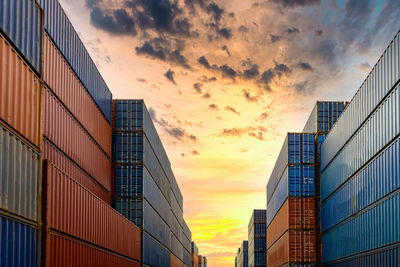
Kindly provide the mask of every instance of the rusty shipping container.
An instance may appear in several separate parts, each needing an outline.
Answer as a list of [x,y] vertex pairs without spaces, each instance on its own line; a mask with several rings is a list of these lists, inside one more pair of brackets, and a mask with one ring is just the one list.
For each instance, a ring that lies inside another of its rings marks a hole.
[[65,173],[83,186],[98,197],[111,206],[111,193],[98,183],[95,179],[91,177],[81,169],[78,165],[73,162],[61,151],[45,138],[44,137],[43,144],[43,159],[47,159],[59,169]]
[[108,190],[111,190],[111,161],[107,156],[71,115],[68,111],[56,98],[47,87],[45,87],[44,94],[44,135],[53,143],[72,159],[76,163],[86,171]]
[[106,153],[111,158],[112,142],[112,128],[111,126],[76,75],[51,40],[47,34],[45,34],[44,42],[43,75],[43,80],[60,100],[100,146]]
[[141,243],[140,245],[141,234],[140,229],[129,221],[115,210],[64,173],[57,169],[52,164],[45,161],[43,164],[43,192],[44,196],[43,205],[43,222],[47,227],[78,238],[128,257],[134,259],[140,260]]
[[140,267],[140,262],[116,254],[99,247],[93,245],[58,233],[48,232],[46,236],[46,243],[45,259],[41,266],[50,267],[69,267],[73,266],[80,267],[96,267],[100,266],[115,267]]
[[312,264],[316,263],[316,243],[315,230],[289,230],[276,242],[267,250],[267,267],[278,267],[286,264],[290,265],[298,263],[301,264]]
[[0,69],[0,116],[1,120],[11,127],[36,148],[40,151],[41,147],[42,115],[41,103],[42,95],[42,87],[39,79],[18,54],[5,39],[0,33],[0,56],[1,62]]
[[315,198],[288,198],[275,217],[267,229],[267,248],[274,244],[288,229],[292,230],[311,229],[309,230],[316,229],[316,216],[315,218],[316,207]]
[[171,252],[171,267],[183,267],[184,265],[182,261],[174,255]]

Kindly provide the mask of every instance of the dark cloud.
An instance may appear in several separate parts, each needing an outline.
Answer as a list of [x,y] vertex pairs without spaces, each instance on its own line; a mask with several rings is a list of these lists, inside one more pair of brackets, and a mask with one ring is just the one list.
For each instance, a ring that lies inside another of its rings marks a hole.
[[230,52],[227,46],[225,45],[223,45],[221,49],[226,52],[228,56],[231,56]]
[[320,0],[271,0],[272,2],[277,3],[285,7],[293,8],[296,7],[301,7],[318,4],[320,3]]
[[270,41],[273,43],[277,42],[281,40],[281,37],[277,35],[271,34],[270,35]]
[[181,153],[181,156],[184,157],[186,156],[185,153]]
[[225,128],[218,134],[218,136],[223,137],[230,137],[228,136],[235,137],[241,137],[246,134],[251,137],[253,137],[259,140],[263,140],[263,132],[267,132],[265,128],[261,126],[257,127],[255,127],[249,126],[251,127],[244,128],[240,128],[236,127],[232,128],[229,129]]
[[248,32],[249,30],[246,26],[242,25],[238,28],[239,31],[244,32]]
[[211,96],[209,92],[207,92],[201,97],[207,99],[211,98]]
[[232,68],[226,64],[225,64],[221,66],[220,65],[219,70],[222,72],[223,76],[228,77],[232,79],[233,79],[237,76],[237,72]]
[[310,90],[309,83],[306,79],[305,81],[301,82],[295,84],[295,90],[299,93],[303,94],[307,94],[309,91]]
[[212,16],[216,22],[219,22],[221,19],[222,15],[225,11],[214,2],[212,2],[207,6],[207,10]]
[[262,121],[263,121],[269,117],[268,113],[267,112],[263,112],[257,119],[257,120]]
[[364,71],[366,72],[371,70],[372,66],[367,62],[363,62],[361,63],[356,66],[360,71]]
[[234,113],[240,116],[240,113],[238,111],[237,112],[235,108],[230,106],[226,106],[225,109],[227,111],[233,112]]
[[271,91],[270,84],[275,76],[275,74],[273,70],[272,69],[268,69],[262,73],[261,78],[259,81],[259,83],[263,84],[265,89],[269,91],[270,89]]
[[[90,17],[92,24],[96,27],[104,30],[110,33],[115,35],[120,34],[129,34],[135,36],[137,35],[137,32],[133,18],[129,16],[127,12],[123,9],[118,9],[110,11],[109,14],[105,14],[100,8],[94,7],[91,12]],[[94,5],[91,1],[89,5]]]
[[139,82],[143,83],[147,83],[147,80],[143,78],[137,78],[136,80]]
[[202,86],[204,86],[200,83],[197,83],[193,84],[193,86],[194,90],[195,88],[196,93],[201,94],[202,92]]
[[245,101],[252,102],[257,102],[259,100],[259,96],[251,96],[250,92],[244,89],[245,90],[242,90],[244,98],[247,100]]
[[321,37],[323,34],[323,30],[319,29],[317,29],[317,31],[316,29],[314,33],[315,35],[316,36]]
[[218,106],[215,104],[210,104],[208,108],[212,110],[219,110]]
[[204,75],[200,77],[199,80],[204,83],[213,82],[217,81],[216,77],[213,76],[213,77],[208,78],[208,77]]
[[248,69],[244,70],[243,75],[244,78],[247,79],[253,79],[259,77],[260,74],[258,65],[254,64]]
[[291,27],[293,28],[289,28],[285,31],[289,34],[293,34],[300,33],[299,29],[295,27]]
[[176,84],[176,83],[174,78],[175,72],[170,69],[163,75],[168,79],[168,80],[175,84]]
[[248,132],[248,135],[257,139],[261,141],[263,141],[263,133],[261,132]]
[[201,154],[196,150],[192,149],[194,150],[191,150],[190,152],[193,156],[197,156]]
[[313,71],[313,68],[309,63],[305,62],[301,62],[297,65],[302,69],[308,71]]
[[275,63],[275,67],[274,68],[279,77],[283,74],[290,72],[290,70],[288,66],[284,64],[280,63],[274,62]]
[[197,62],[203,66],[207,69],[210,69],[211,67],[208,61],[205,56],[202,56],[198,58],[197,61]]

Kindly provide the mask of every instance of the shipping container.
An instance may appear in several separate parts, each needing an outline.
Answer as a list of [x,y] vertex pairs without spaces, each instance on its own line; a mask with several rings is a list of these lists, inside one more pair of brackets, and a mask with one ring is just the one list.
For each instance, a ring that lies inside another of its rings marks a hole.
[[203,267],[203,259],[202,255],[199,255],[198,258],[198,267]]
[[108,190],[111,190],[111,162],[107,156],[72,116],[68,111],[56,98],[47,87],[44,89],[44,135],[56,146],[83,169],[89,173],[91,177],[95,178],[100,184]]
[[237,266],[240,267],[247,267],[249,266],[248,249],[248,241],[243,241],[239,250],[238,249],[237,262]]
[[[185,235],[190,242],[191,242],[192,235],[190,229],[187,224],[185,220],[183,220],[183,230]],[[190,251],[191,248],[189,247],[192,245],[189,245],[188,250]]]
[[43,76],[43,80],[47,85],[79,122],[83,127],[100,146],[111,159],[112,141],[112,127],[102,113],[71,68],[51,40],[49,36],[46,33],[44,37]]
[[400,141],[397,137],[394,142],[387,147],[371,161],[359,171],[333,195],[325,201],[321,208],[321,228],[323,232],[326,231],[343,220],[359,212],[370,205],[389,194],[400,187]]
[[34,226],[15,220],[0,213],[0,262],[0,266],[24,267],[36,267],[40,266],[40,232],[38,226]]
[[295,164],[309,164],[313,165],[315,162],[314,134],[300,133],[288,133],[285,139],[284,143],[267,184],[267,204],[271,199],[273,194],[284,172],[288,165]]
[[146,265],[154,267],[170,267],[171,265],[171,255],[169,250],[160,243],[158,242],[145,232],[143,232],[142,235],[143,256],[142,261],[143,259],[143,264]]
[[143,229],[148,233],[155,239],[161,243],[168,248],[171,248],[171,233],[170,229],[168,225],[151,206],[146,200],[143,200]]
[[192,254],[192,267],[194,267],[198,266],[198,255],[193,253]]
[[207,258],[203,256],[203,267],[207,267]]
[[171,231],[171,251],[175,256],[181,260],[183,260],[183,256],[184,252],[183,252],[184,250],[182,245],[174,234]]
[[253,210],[253,211],[248,227],[248,267],[266,267],[266,260],[267,262],[266,256],[267,248],[266,246],[267,242],[266,237],[267,237],[266,214],[266,210]]
[[71,160],[60,150],[56,147],[48,140],[44,137],[43,144],[43,158],[48,160],[59,169],[101,199],[108,204],[111,205],[111,195],[109,191],[93,178],[91,177],[83,170],[76,164]]
[[275,216],[284,203],[287,197],[315,197],[315,166],[305,165],[293,165],[286,168],[271,198],[267,205],[267,225],[269,226]]
[[[344,182],[356,172],[360,168],[370,160],[374,155],[380,151],[394,138],[400,133],[400,86],[397,86],[373,113],[337,155],[334,160],[322,171],[321,178],[321,200],[324,200],[331,194]],[[322,155],[321,164],[326,163],[326,158]],[[320,148],[323,149],[325,141]]]
[[179,242],[183,244],[184,234],[183,235],[183,230],[174,214],[173,213],[171,209],[170,220],[170,225],[171,231],[179,241]]
[[323,263],[328,263],[339,259],[382,247],[392,244],[400,242],[400,190],[396,190],[395,192],[370,206],[366,209],[359,213],[354,215],[328,231],[322,236],[322,259]]
[[191,247],[191,252],[195,254],[196,255],[198,255],[199,251],[197,245],[196,246],[195,242],[192,241],[191,245],[192,249]]
[[351,101],[344,110],[340,118],[330,132],[321,148],[321,154],[322,158],[321,165],[321,170],[325,169],[332,160],[361,125],[366,121],[373,111],[392,89],[397,83],[400,77],[400,69],[399,65],[400,59],[400,53],[399,32],[396,35],[367,77]]
[[171,252],[171,267],[183,267],[184,265],[184,263],[173,254]]
[[191,267],[191,253],[189,251],[185,250],[184,251],[184,255],[183,255],[184,257],[183,262],[185,266],[187,266]]
[[299,264],[308,263],[315,264],[316,260],[316,250],[315,230],[292,230],[286,232],[273,246],[268,249],[267,254],[267,267],[275,267],[282,266],[286,264],[292,266],[292,264],[301,263]]
[[47,267],[55,267],[53,266],[62,267],[79,266],[92,267],[104,266],[111,267],[140,267],[139,261],[121,256],[105,249],[71,237],[54,232],[48,232],[46,236],[46,248],[44,261],[42,266]]
[[41,106],[42,98],[42,87],[39,79],[24,61],[10,45],[0,33],[0,56],[1,60],[0,71],[0,119],[22,136],[36,148],[40,151],[41,147],[42,125],[42,110]]
[[0,6],[0,28],[17,48],[26,61],[34,68],[37,73],[41,73],[41,62],[42,40],[42,31],[43,27],[42,22],[42,11],[36,1],[28,0],[3,0]]
[[49,163],[45,162],[43,167],[44,171],[43,184],[43,192],[45,196],[43,203],[44,223],[50,228],[58,231],[78,238],[136,260],[140,260],[140,229],[126,219],[108,205],[85,188]]
[[32,221],[38,222],[40,219],[40,204],[39,204],[41,188],[41,161],[40,154],[29,146],[6,128],[0,124],[0,206],[1,210],[18,215]]
[[307,133],[328,133],[335,123],[340,116],[346,104],[345,102],[320,101],[317,101],[304,127],[302,132]]
[[314,198],[288,198],[275,217],[267,229],[267,248],[274,244],[288,229],[292,230],[311,229],[316,229],[316,204]]
[[61,6],[58,0],[37,0],[44,11],[45,17],[45,28],[47,32],[76,74],[108,121],[111,125],[111,115],[112,95],[110,91],[85,47]]

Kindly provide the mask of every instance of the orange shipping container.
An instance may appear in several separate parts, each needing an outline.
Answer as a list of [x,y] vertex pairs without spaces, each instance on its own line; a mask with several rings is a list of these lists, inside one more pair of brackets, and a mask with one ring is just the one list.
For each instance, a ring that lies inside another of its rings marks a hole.
[[112,142],[112,128],[85,88],[70,67],[51,40],[47,34],[45,34],[44,43],[44,49],[43,80],[68,109],[106,153],[111,158]]
[[192,254],[192,267],[198,267],[198,255],[197,255],[193,253]]
[[309,229],[316,229],[316,222],[315,211],[316,213],[315,198],[288,198],[275,217],[267,229],[267,248],[274,244],[288,229],[292,230]]
[[42,86],[39,79],[0,33],[0,57],[1,61],[0,70],[0,119],[7,124],[16,132],[40,151],[41,150],[42,130],[42,109],[41,105],[42,101]]
[[315,230],[289,230],[276,242],[267,250],[267,267],[276,267],[281,266],[285,264],[300,263],[305,263],[316,264],[316,237]]
[[184,266],[183,262],[174,255],[171,252],[171,267],[182,267]]

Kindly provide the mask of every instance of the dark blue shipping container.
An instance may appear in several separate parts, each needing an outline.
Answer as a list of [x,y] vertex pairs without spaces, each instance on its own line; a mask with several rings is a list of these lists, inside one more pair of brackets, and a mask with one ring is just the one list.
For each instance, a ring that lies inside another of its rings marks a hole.
[[331,229],[322,236],[322,262],[327,263],[338,260],[342,258],[352,256],[375,249],[400,242],[400,190],[397,191],[371,206],[367,209],[346,220],[342,223]]
[[8,37],[37,73],[41,73],[41,59],[42,37],[42,11],[35,1],[31,0],[2,0],[0,4],[0,28]]
[[267,261],[267,249],[266,245],[267,229],[266,220],[267,210],[254,210],[248,226],[248,267],[266,267]]
[[400,187],[400,141],[398,137],[393,143],[361,170],[357,172],[355,176],[329,198],[323,203],[321,210],[321,228],[323,232],[350,216],[360,211],[376,201],[389,194]]
[[314,140],[315,135],[306,133],[288,133],[273,170],[267,184],[267,204],[271,199],[273,194],[276,189],[279,182],[284,172],[288,165],[297,164],[314,164],[315,158],[314,160],[315,155]]
[[51,38],[66,59],[85,87],[110,124],[112,123],[112,95],[108,87],[102,77],[85,47],[61,6],[58,0],[37,0],[44,11],[45,17],[45,28]]
[[171,252],[178,258],[183,261],[184,251],[183,245],[179,241],[177,237],[171,232]]
[[184,257],[183,261],[186,266],[191,267],[191,253],[186,250],[184,250]]
[[312,111],[310,115],[302,132],[307,133],[327,133],[334,125],[341,114],[345,106],[345,102],[318,101],[317,102]]
[[142,242],[143,258],[142,257],[143,264],[154,267],[170,267],[171,263],[171,255],[168,249],[154,239],[150,236],[147,233],[143,232]]
[[143,229],[148,233],[155,239],[161,243],[168,248],[171,248],[171,239],[170,228],[166,223],[159,215],[150,205],[146,200],[143,200]]
[[38,228],[35,228],[29,225],[4,216],[0,213],[0,266],[9,267],[33,267],[40,266],[40,237]]

